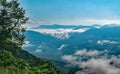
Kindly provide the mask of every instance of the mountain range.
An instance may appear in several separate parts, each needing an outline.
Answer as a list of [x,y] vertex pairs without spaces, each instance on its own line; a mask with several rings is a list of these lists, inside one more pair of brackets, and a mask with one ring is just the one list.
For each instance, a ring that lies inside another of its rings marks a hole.
[[[59,62],[65,63],[72,59],[76,59],[75,58],[71,56],[75,55],[78,55],[87,56],[87,58],[88,60],[88,58],[97,56],[98,57],[105,55],[107,55],[108,58],[112,56],[113,55],[119,57],[120,57],[120,37],[120,26],[118,25],[113,24],[109,25],[103,25],[103,26],[95,24],[90,26],[78,25],[63,25],[55,24],[53,25],[41,25],[35,28],[28,29],[25,34],[26,38],[25,44],[24,44],[23,48],[32,54],[40,58],[49,59],[53,61],[53,62],[57,61],[58,62],[54,64],[58,65],[57,63]],[[85,60],[86,58],[85,58],[81,60]],[[67,65],[63,64],[64,65],[66,66]]]

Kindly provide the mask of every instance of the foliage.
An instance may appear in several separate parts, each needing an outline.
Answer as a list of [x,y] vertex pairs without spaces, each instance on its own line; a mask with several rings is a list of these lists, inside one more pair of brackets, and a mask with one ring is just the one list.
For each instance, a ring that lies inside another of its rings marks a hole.
[[32,55],[26,51],[22,50],[21,47],[23,45],[24,41],[24,36],[25,28],[21,25],[24,24],[25,24],[28,19],[28,18],[25,17],[25,10],[19,6],[18,0],[9,0],[11,1],[4,0],[0,0],[0,74],[61,74],[49,61],[45,62],[38,58]]
[[0,66],[3,66],[4,68],[8,66],[12,65],[15,59],[12,55],[12,54],[6,51],[2,51],[1,49],[0,54]]
[[[32,65],[31,67],[29,62],[25,62],[28,60],[24,59],[22,59],[14,56],[14,54],[13,56],[11,52],[4,50],[0,50],[0,74],[7,74],[11,73],[12,74],[17,74],[15,73],[20,74],[20,73],[23,74],[61,74],[52,64],[51,62],[47,61],[42,63],[42,65],[40,62],[40,64],[36,66],[37,65],[33,64]],[[35,57],[34,58],[35,60],[39,60]]]
[[24,36],[25,28],[21,26],[23,25],[21,24],[27,23],[25,22],[29,19],[25,17],[25,11],[22,7],[21,9],[18,2],[16,1],[18,0],[12,0],[8,2],[7,0],[0,0],[0,48],[5,49],[10,49],[18,47],[22,47],[20,46],[23,45],[24,41]]

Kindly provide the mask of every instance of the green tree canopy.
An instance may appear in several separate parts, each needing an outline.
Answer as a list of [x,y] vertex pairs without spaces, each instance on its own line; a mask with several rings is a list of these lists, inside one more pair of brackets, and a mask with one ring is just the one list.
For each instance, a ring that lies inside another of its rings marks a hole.
[[25,24],[28,19],[29,18],[25,17],[25,11],[21,6],[20,8],[20,3],[19,5],[18,0],[9,0],[11,1],[4,0],[0,0],[0,49],[14,49],[16,47],[21,47],[22,44],[23,46],[25,36],[24,38],[24,36],[25,28],[21,25],[24,24]]

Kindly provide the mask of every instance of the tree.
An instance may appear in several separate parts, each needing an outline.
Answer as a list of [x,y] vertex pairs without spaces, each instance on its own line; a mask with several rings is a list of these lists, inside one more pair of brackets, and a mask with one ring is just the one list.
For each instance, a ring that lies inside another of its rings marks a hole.
[[15,63],[15,59],[13,55],[11,53],[4,50],[0,50],[0,67],[4,67],[5,68]]
[[24,35],[25,29],[22,25],[23,24],[25,24],[28,19],[29,18],[25,17],[25,11],[21,6],[20,8],[20,3],[19,5],[18,0],[9,0],[11,1],[4,0],[0,0],[0,49],[12,49],[16,47],[20,47],[21,49],[21,45],[22,46],[24,42],[24,37],[25,39]]

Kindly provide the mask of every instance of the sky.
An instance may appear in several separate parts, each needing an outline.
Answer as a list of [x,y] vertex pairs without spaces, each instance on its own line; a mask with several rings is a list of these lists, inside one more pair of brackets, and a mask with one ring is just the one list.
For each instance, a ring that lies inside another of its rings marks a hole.
[[19,3],[20,1],[22,8],[23,6],[26,11],[26,15],[30,18],[29,23],[31,23],[35,25],[48,24],[56,24],[73,25],[86,25],[99,24],[103,25],[104,24],[120,24],[120,0],[19,0]]

